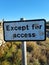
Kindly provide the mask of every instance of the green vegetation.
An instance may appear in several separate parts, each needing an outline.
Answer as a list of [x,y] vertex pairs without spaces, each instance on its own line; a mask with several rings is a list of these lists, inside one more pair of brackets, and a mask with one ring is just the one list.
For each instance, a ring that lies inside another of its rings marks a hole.
[[[47,38],[46,41],[41,41],[43,42],[39,41],[37,42],[36,40],[35,42],[31,41],[27,42],[27,61],[28,65],[49,65],[49,38]],[[21,45],[22,47],[22,43],[20,42],[6,42],[0,46],[0,65],[22,65],[22,52],[21,47],[22,49]]]

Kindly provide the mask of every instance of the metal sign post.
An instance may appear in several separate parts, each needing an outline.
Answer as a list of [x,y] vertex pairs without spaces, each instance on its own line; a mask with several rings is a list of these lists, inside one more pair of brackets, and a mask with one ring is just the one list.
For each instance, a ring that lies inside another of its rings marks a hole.
[[27,65],[27,57],[26,46],[26,41],[25,41],[23,42],[22,43],[22,65]]

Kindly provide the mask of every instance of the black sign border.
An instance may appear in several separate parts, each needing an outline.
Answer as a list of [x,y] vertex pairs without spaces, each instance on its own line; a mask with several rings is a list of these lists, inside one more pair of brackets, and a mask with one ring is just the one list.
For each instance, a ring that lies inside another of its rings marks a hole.
[[[26,20],[14,21],[3,21],[3,34],[4,38],[3,36],[4,40],[4,41],[9,42],[20,41],[45,41],[46,39],[46,20],[44,19],[35,19],[33,20]],[[43,40],[7,40],[5,39],[5,35],[4,24],[6,23],[10,23],[14,22],[12,23],[17,22],[30,22],[28,21],[33,21],[31,22],[36,21],[34,22],[39,21],[44,21],[45,29],[44,27],[45,33],[45,39]]]

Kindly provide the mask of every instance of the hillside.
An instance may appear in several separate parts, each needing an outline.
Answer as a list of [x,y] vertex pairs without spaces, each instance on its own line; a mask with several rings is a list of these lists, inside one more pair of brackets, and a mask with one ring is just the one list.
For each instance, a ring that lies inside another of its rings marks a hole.
[[[31,41],[27,42],[27,61],[28,65],[49,65],[49,38],[46,39],[48,40],[41,42],[42,41],[36,42],[37,41],[33,42],[34,41],[31,42],[29,42]],[[7,65],[22,65],[22,55],[21,44],[23,43],[19,42],[5,42],[5,44],[2,44],[0,47],[0,65],[4,65],[2,64]]]

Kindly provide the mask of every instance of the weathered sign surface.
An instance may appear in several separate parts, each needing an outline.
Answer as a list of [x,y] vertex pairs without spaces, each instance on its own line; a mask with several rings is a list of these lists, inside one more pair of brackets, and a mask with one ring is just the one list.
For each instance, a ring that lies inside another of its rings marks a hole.
[[38,41],[43,40],[47,39],[46,38],[46,21],[43,19],[39,19],[37,20],[31,20],[17,21],[4,21],[3,26],[3,28],[4,32],[3,30],[4,36],[4,40],[7,41],[35,41],[40,40]]

